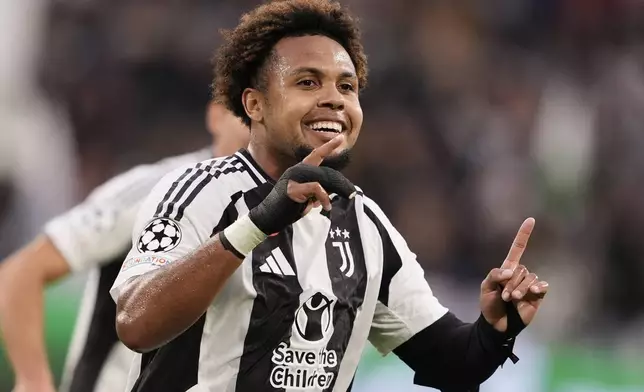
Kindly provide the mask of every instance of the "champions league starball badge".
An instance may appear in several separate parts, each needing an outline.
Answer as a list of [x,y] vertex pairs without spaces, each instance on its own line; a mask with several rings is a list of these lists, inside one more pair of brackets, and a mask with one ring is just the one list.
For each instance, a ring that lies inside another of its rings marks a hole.
[[156,253],[161,252],[167,252],[175,248],[181,242],[181,231],[177,223],[167,218],[158,218],[151,221],[144,229],[141,234],[137,243],[137,248],[141,253],[152,252]]

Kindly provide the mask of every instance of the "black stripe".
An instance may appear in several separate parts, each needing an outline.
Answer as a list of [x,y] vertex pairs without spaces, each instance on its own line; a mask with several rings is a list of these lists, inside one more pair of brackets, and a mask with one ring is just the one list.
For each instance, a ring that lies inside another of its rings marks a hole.
[[193,169],[193,167],[190,167],[174,182],[170,188],[166,193],[163,199],[159,204],[155,213],[155,216],[160,216],[164,208],[165,203],[168,201],[174,191],[178,186],[184,179]]
[[174,207],[180,200],[188,189],[196,179],[207,171],[211,167],[212,163],[205,170],[201,168],[203,163],[199,163],[196,167],[194,174],[186,181],[183,184],[179,191],[174,197],[171,202],[167,206],[165,211],[161,216],[169,218],[172,218],[172,214]]
[[[170,214],[171,214],[175,204],[180,201],[181,198],[190,186],[196,179],[200,175],[211,170],[212,167],[219,167],[231,157],[224,159],[213,159],[208,165],[204,165],[204,162],[200,162],[186,171],[178,180],[174,182],[171,188],[158,208],[154,216],[161,216],[170,218]],[[180,185],[182,185],[180,191],[164,209],[163,205],[168,202],[172,192]],[[185,177],[193,170],[197,170],[189,179],[185,180]],[[201,167],[206,166],[205,169]]]
[[203,314],[192,326],[172,341],[158,349],[142,355],[141,366],[141,372],[131,392],[184,392],[197,384],[201,341],[206,318]]
[[[282,276],[261,272],[260,267],[275,248],[279,247],[293,269],[297,275],[297,270],[294,260],[292,244],[293,231],[291,226],[276,235],[268,238],[253,250],[252,255],[253,285],[257,293],[252,310],[248,329],[245,339],[236,386],[237,392],[275,390],[270,385],[270,377],[273,366],[271,359],[274,350],[280,343],[289,341],[295,315],[299,305],[299,297],[302,292],[297,276]],[[252,208],[259,204],[272,188],[271,184],[265,183],[252,192],[248,192],[243,196],[248,207]]]
[[[179,207],[176,216],[173,218],[177,221],[180,221],[184,214],[185,209],[191,204],[199,193],[210,183],[213,178],[217,179],[222,175],[228,174],[240,171],[240,169],[235,166],[237,158],[235,157],[231,157],[227,159],[226,158],[226,162],[222,162],[214,166],[214,173],[208,172],[213,169],[209,166],[206,170],[208,173],[207,177],[203,179],[191,193],[188,197]],[[224,163],[229,163],[233,165],[223,170],[220,169],[226,164]]]
[[389,295],[389,289],[392,279],[402,267],[402,261],[400,255],[394,245],[388,232],[385,227],[372,210],[365,205],[364,208],[366,214],[372,221],[376,227],[381,237],[383,250],[383,271],[379,293],[378,300],[386,306],[388,305]]
[[211,233],[211,237],[222,231],[231,224],[237,220],[239,214],[235,206],[235,205],[239,199],[244,193],[241,191],[239,191],[230,197],[231,200],[225,209],[221,216],[220,220]]
[[219,240],[222,244],[223,248],[234,254],[234,255],[240,259],[244,259],[245,255],[238,251],[230,242],[227,238],[224,231],[220,231],[219,234]]
[[240,163],[241,161],[243,165],[249,175],[258,186],[262,184],[263,182],[259,179],[261,178],[257,177],[253,171],[246,162],[242,159],[240,159]]
[[98,378],[107,360],[108,356],[119,340],[115,329],[116,305],[108,293],[121,268],[121,264],[126,255],[125,254],[100,268],[99,273],[100,274],[96,290],[96,298],[85,345],[73,372],[69,392],[86,392],[94,390]]
[[[337,358],[337,366],[326,368],[327,372],[336,373],[328,390],[332,390],[337,380],[338,371],[353,331],[353,327],[358,310],[363,305],[367,282],[367,271],[355,207],[355,200],[337,197],[333,201],[329,217],[331,225],[329,234],[325,243],[329,273],[333,292],[337,299],[334,309],[333,316],[334,331],[327,345],[327,350],[335,351]],[[346,243],[349,246],[353,261],[346,251]],[[347,264],[342,272],[343,254]],[[350,268],[353,263],[353,273],[347,277]],[[333,244],[340,245],[341,249]]]
[[[259,186],[265,182],[275,185],[275,182],[256,162],[247,149],[242,149],[237,153],[241,155],[247,159],[240,159],[240,160],[248,171],[249,175],[255,180]],[[263,177],[263,181],[255,175],[255,171]],[[246,163],[250,163],[251,167]]]

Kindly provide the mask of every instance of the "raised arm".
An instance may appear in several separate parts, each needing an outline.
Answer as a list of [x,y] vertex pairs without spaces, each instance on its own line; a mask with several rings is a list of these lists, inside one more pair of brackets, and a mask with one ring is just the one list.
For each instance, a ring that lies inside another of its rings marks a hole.
[[[523,278],[529,276],[515,268],[515,284],[512,271],[505,266],[492,270],[481,286],[482,315],[473,323],[465,323],[438,303],[424,277],[423,270],[403,239],[376,204],[369,200],[364,204],[367,214],[375,224],[381,236],[384,262],[383,275],[380,294],[370,338],[371,342],[383,353],[393,352],[415,371],[414,383],[439,389],[445,392],[469,392],[478,391],[479,385],[485,381],[509,358],[517,360],[512,351],[515,338],[531,319],[522,318],[521,306],[516,303],[501,301],[501,287],[519,287],[523,295],[536,293],[535,282]],[[513,248],[527,245],[527,236],[521,237],[522,230]],[[499,299],[493,303],[499,308],[491,311],[487,295]],[[525,222],[522,231],[527,230]]]

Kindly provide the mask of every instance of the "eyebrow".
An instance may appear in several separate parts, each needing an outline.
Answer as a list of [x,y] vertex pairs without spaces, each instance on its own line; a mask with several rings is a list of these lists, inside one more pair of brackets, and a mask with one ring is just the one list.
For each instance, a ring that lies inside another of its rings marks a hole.
[[[321,70],[314,67],[302,67],[294,70],[289,74],[292,76],[297,76],[303,74],[313,74],[317,76],[321,76],[325,73]],[[349,71],[345,71],[340,74],[340,78],[357,78],[357,75],[353,72]]]

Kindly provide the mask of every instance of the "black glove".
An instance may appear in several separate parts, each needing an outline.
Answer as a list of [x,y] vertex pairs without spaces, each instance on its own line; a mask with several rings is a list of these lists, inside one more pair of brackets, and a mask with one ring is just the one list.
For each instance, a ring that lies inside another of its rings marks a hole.
[[300,183],[318,182],[329,194],[333,193],[346,198],[353,197],[356,190],[353,184],[339,172],[331,168],[314,166],[303,163],[300,163],[286,170],[279,179],[272,190],[260,204],[249,211],[248,217],[262,232],[268,235],[279,232],[300,219],[309,201],[301,203],[291,199],[287,193],[287,189],[289,181]]

